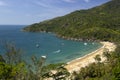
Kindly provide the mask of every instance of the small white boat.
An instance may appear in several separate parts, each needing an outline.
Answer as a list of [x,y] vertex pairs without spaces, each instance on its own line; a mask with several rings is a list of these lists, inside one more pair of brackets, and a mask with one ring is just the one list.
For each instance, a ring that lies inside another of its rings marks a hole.
[[45,59],[46,59],[46,56],[40,56]]
[[84,43],[84,45],[87,45],[87,43]]
[[39,48],[41,46],[38,44],[36,44],[36,47]]

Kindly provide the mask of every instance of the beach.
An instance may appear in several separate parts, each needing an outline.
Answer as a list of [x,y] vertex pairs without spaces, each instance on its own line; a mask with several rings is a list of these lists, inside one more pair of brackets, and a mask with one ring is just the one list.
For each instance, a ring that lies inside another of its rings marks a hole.
[[113,43],[109,42],[100,42],[103,46],[100,48],[84,56],[71,61],[67,63],[68,64],[64,67],[71,73],[75,71],[77,72],[78,71],[83,67],[84,67],[90,64],[91,63],[95,62],[95,59],[94,59],[96,55],[100,55],[101,59],[101,62],[105,61],[106,58],[103,56],[103,54],[106,50],[110,52],[111,52],[115,51],[116,47],[117,46]]

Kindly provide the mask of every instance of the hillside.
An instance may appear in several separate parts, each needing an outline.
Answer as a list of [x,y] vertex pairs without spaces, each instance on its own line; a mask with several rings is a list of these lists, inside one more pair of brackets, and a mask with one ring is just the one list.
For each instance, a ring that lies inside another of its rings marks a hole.
[[[39,58],[33,55],[31,58],[31,63],[26,63],[30,61],[26,61],[22,59],[26,57],[21,49],[17,48],[14,44],[6,42],[2,49],[2,47],[0,47],[4,52],[2,56],[0,53],[0,80],[120,80],[120,13],[120,0],[111,0],[111,1],[100,6],[95,7],[91,9],[85,10],[76,11],[64,16],[45,21],[38,23],[33,24],[28,26],[23,29],[25,31],[37,32],[41,32],[43,31],[56,33],[58,36],[68,38],[72,38],[96,40],[101,40],[114,41],[116,46],[116,50],[113,52],[108,52],[110,51],[109,49],[105,48],[105,46],[101,47],[103,49],[103,53],[102,57],[99,55],[100,53],[94,57],[95,61],[87,66],[82,68],[77,72],[69,73],[65,67],[63,66],[67,64],[62,63],[46,65],[44,65],[45,63],[46,57],[41,56]],[[106,47],[110,46],[110,49],[114,49],[111,46],[113,47],[113,45],[109,45],[106,44]],[[82,62],[86,64],[86,63],[90,63],[89,59],[88,57],[87,62]],[[80,67],[79,65],[83,64],[81,62],[80,64],[75,65],[75,66]],[[104,62],[102,62],[102,58],[106,58]],[[74,67],[74,63],[73,65],[72,63],[73,67]],[[89,56],[91,55],[86,55]]]
[[50,20],[45,21],[38,23],[33,24],[28,26],[24,28],[25,31],[38,32],[46,31],[47,32],[51,32],[55,33],[61,37],[69,38],[73,37],[71,38],[85,39],[102,40],[116,41],[116,40],[120,39],[120,7],[120,0],[111,0],[111,1],[104,4],[100,6],[95,7],[87,10],[80,10],[76,11],[64,16],[55,18]]

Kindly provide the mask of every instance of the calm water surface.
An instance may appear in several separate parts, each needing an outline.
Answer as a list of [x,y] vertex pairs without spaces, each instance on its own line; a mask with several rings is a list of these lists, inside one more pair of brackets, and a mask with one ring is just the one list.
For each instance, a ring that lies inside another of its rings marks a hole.
[[[86,42],[81,42],[66,40],[61,39],[57,37],[53,34],[43,33],[38,33],[26,32],[22,32],[21,29],[26,26],[20,25],[0,25],[0,40],[1,42],[6,41],[15,43],[17,47],[18,48],[22,49],[24,54],[23,58],[28,61],[30,61],[30,57],[33,55],[37,56],[38,58],[45,55],[46,57],[47,55],[46,63],[54,63],[63,62],[67,62],[79,57],[83,56],[88,53],[93,51],[101,47],[102,45],[100,43]],[[4,55],[4,49],[2,47],[3,42],[1,45],[0,43],[0,54]]]

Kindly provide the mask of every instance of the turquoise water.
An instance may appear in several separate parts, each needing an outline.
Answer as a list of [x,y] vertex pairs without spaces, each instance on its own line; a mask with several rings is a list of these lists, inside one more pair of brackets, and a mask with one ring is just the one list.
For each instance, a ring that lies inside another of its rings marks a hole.
[[[33,55],[37,56],[39,58],[44,55],[47,56],[46,61],[47,64],[50,63],[67,62],[79,57],[86,55],[86,54],[95,50],[101,47],[102,45],[100,43],[96,43],[96,41],[93,45],[93,42],[81,42],[66,40],[61,39],[57,37],[53,34],[47,33],[38,33],[26,32],[22,32],[21,29],[26,26],[20,25],[1,25],[0,28],[0,41],[5,41],[14,42],[18,48],[22,49],[24,54],[23,58],[28,61],[30,61],[30,57]],[[3,48],[2,49],[2,44],[0,44],[0,54],[4,55]],[[84,44],[87,43],[87,45]]]

